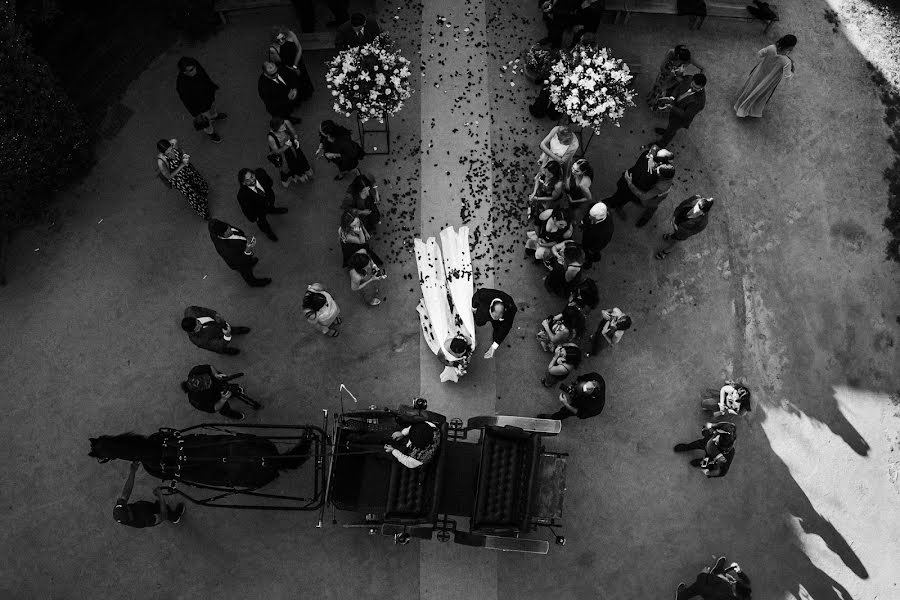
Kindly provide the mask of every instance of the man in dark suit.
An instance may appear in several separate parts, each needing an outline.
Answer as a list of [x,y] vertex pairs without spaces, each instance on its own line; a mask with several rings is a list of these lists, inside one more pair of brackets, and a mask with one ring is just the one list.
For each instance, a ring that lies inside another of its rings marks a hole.
[[257,223],[260,229],[271,241],[279,241],[267,219],[267,214],[283,214],[288,212],[287,208],[274,206],[275,201],[272,178],[261,168],[254,170],[243,168],[238,171],[238,179],[241,185],[237,195],[237,199],[243,213],[249,221]]
[[346,50],[348,48],[361,46],[371,42],[382,32],[376,21],[368,21],[365,15],[357,12],[350,16],[350,20],[339,27],[336,32],[335,42],[335,46],[338,51]]
[[660,128],[654,129],[661,136],[655,144],[664,148],[670,143],[677,131],[681,128],[688,128],[695,117],[705,106],[705,86],[707,82],[706,75],[697,72],[690,80],[684,79],[669,90],[667,97],[660,100],[660,107],[670,107],[669,121],[666,129]]
[[613,220],[608,217],[608,207],[602,202],[596,202],[590,209],[583,219],[581,228],[582,232],[582,246],[584,250],[586,260],[583,266],[586,270],[594,263],[600,261],[602,250],[610,243],[614,230]]
[[232,327],[214,310],[197,306],[188,306],[184,312],[184,317],[181,322],[182,329],[187,332],[190,341],[198,347],[222,354],[234,355],[239,354],[240,350],[229,346],[233,335],[245,334],[250,331],[250,327],[236,326]]
[[299,81],[297,76],[292,70],[269,61],[265,61],[258,82],[258,93],[270,115],[280,118],[289,120],[294,124],[302,122],[302,118],[292,116],[292,112],[296,109],[299,103],[298,91],[299,87]]
[[474,319],[476,326],[482,326],[490,322],[493,330],[493,343],[483,356],[487,359],[492,358],[495,351],[503,341],[511,329],[517,310],[515,303],[512,297],[506,293],[498,290],[487,288],[481,288],[474,293],[472,303],[474,314]]
[[243,231],[217,219],[211,219],[208,224],[210,237],[217,251],[231,269],[238,271],[247,283],[253,287],[262,287],[271,284],[271,278],[257,278],[253,272],[253,268],[259,259],[251,254],[256,242],[255,238],[247,236]]

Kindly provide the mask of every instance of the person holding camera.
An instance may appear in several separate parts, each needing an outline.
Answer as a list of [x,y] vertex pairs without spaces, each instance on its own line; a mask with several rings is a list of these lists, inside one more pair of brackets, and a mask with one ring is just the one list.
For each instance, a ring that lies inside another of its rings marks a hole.
[[573,384],[561,386],[558,400],[563,405],[553,414],[543,413],[539,414],[536,418],[562,420],[576,415],[579,419],[586,419],[601,414],[605,406],[605,381],[601,375],[595,372],[590,372],[577,377]]
[[751,600],[752,594],[750,579],[735,561],[726,566],[727,561],[726,557],[720,556],[712,568],[706,567],[697,576],[693,584],[689,586],[682,582],[677,585],[675,600],[689,600],[699,597],[705,600]]
[[573,371],[577,368],[581,361],[582,353],[577,344],[571,342],[560,345],[556,347],[552,358],[547,368],[547,374],[540,380],[543,386],[548,388],[563,380]]
[[735,424],[725,421],[713,423],[706,423],[701,430],[701,438],[687,444],[683,443],[676,444],[673,448],[674,452],[685,452],[695,450],[702,450],[706,453],[703,458],[694,459],[690,461],[691,466],[701,469],[708,478],[717,477],[723,477],[728,471],[735,455],[734,445],[736,440],[737,429]]
[[632,324],[630,316],[626,315],[617,307],[600,311],[601,317],[594,334],[590,338],[589,351],[585,356],[590,356],[595,355],[608,346],[612,346],[618,343],[624,335],[624,332],[630,328]]
[[[646,150],[642,149],[633,166],[625,170],[617,182],[616,192],[602,201],[609,208],[614,209],[618,217],[624,220],[626,216],[623,207],[630,202],[643,206],[657,206],[667,195],[672,185],[675,171],[671,161],[675,158],[673,153],[660,146],[652,145]],[[647,222],[637,221],[642,225]]]
[[255,408],[260,407],[259,403],[246,396],[241,386],[228,382],[243,375],[239,373],[230,376],[220,372],[209,364],[195,365],[190,371],[186,380],[181,383],[182,390],[187,394],[189,403],[195,408],[206,413],[217,413],[234,420],[244,420],[245,414],[230,407],[228,400],[233,397],[238,399]]
[[747,387],[734,381],[728,380],[718,391],[712,388],[708,388],[704,397],[701,401],[701,409],[707,412],[711,412],[714,417],[718,417],[727,415],[738,416],[751,411],[750,399],[751,393]]
[[351,290],[358,293],[364,302],[370,306],[379,306],[384,301],[379,296],[380,292],[378,286],[379,282],[387,278],[387,274],[379,263],[369,252],[367,248],[361,248],[349,257],[348,264]]

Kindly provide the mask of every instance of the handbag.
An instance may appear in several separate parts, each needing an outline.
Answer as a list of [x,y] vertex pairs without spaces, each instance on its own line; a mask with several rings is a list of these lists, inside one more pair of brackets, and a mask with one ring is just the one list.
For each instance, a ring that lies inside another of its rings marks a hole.
[[267,160],[277,168],[281,168],[283,160],[282,154],[275,152],[271,153],[267,154]]

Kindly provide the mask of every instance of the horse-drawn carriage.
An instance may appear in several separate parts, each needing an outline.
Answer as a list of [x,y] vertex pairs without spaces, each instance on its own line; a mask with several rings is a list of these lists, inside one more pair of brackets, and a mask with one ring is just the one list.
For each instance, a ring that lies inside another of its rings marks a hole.
[[[165,428],[149,437],[128,434],[92,439],[91,455],[103,461],[115,458],[141,460],[149,473],[169,483],[163,490],[204,506],[250,509],[318,511],[320,527],[327,507],[332,509],[332,524],[338,523],[338,511],[348,513],[346,527],[357,527],[392,537],[400,545],[414,538],[431,539],[499,550],[546,554],[550,548],[547,540],[525,537],[539,527],[559,527],[565,490],[566,454],[546,451],[543,440],[560,432],[560,421],[502,416],[471,418],[465,423],[428,410],[423,399],[417,399],[414,407],[378,408],[329,416],[325,410],[322,426],[204,424],[177,431]],[[385,453],[382,446],[357,442],[361,434],[396,431],[408,425],[426,420],[437,427],[439,442],[432,458],[419,468],[408,468]],[[266,489],[285,470],[303,466],[313,474],[304,484],[287,477],[288,492]],[[556,544],[565,544],[565,538],[556,535]]]

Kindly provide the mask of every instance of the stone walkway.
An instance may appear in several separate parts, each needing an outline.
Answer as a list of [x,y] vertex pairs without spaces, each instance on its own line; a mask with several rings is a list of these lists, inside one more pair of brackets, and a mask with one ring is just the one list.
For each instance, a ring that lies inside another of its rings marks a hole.
[[[532,338],[542,317],[560,307],[542,291],[540,271],[521,260],[524,207],[540,139],[553,123],[533,121],[525,109],[537,90],[510,66],[543,31],[535,6],[502,0],[449,0],[443,3],[380,5],[379,19],[424,76],[406,109],[392,121],[393,153],[365,158],[364,170],[377,174],[387,211],[375,248],[388,259],[387,304],[370,311],[347,288],[335,232],[345,182],[335,183],[330,165],[319,162],[316,184],[277,191],[290,213],[271,220],[282,241],[260,244],[259,272],[276,280],[268,289],[250,290],[220,263],[200,222],[181,198],[159,186],[152,171],[156,138],[179,136],[211,183],[212,214],[252,231],[234,201],[236,169],[263,165],[266,120],[254,87],[270,24],[265,16],[236,20],[201,48],[174,48],[150,67],[122,101],[135,114],[101,150],[98,167],[61,205],[68,210],[61,233],[25,232],[14,240],[8,286],[0,291],[0,375],[11,390],[0,455],[7,468],[2,503],[0,596],[34,598],[132,597],[147,598],[411,598],[664,598],[719,553],[739,561],[754,580],[755,597],[764,599],[869,600],[896,596],[898,462],[897,271],[882,259],[885,185],[880,172],[889,161],[880,104],[868,83],[863,57],[821,17],[823,3],[805,0],[782,6],[782,20],[764,37],[759,25],[709,20],[699,32],[671,17],[636,17],[626,26],[601,25],[600,38],[615,51],[653,66],[673,43],[687,42],[710,76],[707,109],[673,143],[680,172],[671,199],[644,230],[617,220],[615,239],[592,275],[601,283],[602,304],[630,312],[636,323],[619,348],[584,365],[606,377],[609,401],[601,418],[566,423],[552,449],[570,452],[565,513],[567,544],[544,557],[494,553],[432,542],[402,546],[343,527],[354,515],[337,514],[338,525],[315,529],[316,516],[190,508],[181,525],[140,532],[116,526],[110,514],[128,467],[124,464],[99,465],[87,458],[87,437],[200,422],[176,385],[193,364],[209,361],[224,370],[241,370],[267,407],[250,422],[319,423],[322,409],[338,410],[337,385],[345,382],[363,405],[395,405],[422,393],[451,417],[488,413],[532,415],[554,406],[554,395],[536,382],[548,360]],[[410,240],[466,218],[481,231],[474,251],[482,279],[510,292],[521,304],[515,330],[490,362],[477,357],[461,385],[437,384],[438,362],[421,342],[414,307],[419,298]],[[693,438],[704,419],[697,409],[699,393],[732,375],[746,380],[754,391],[754,410],[741,423],[735,464],[725,479],[705,481],[670,446]],[[799,36],[797,78],[779,88],[762,121],[739,122],[729,104],[753,63],[754,51],[786,32]],[[221,85],[220,107],[232,116],[220,129],[226,143],[214,146],[193,132],[173,90],[175,63],[182,54],[194,54]],[[621,124],[599,131],[587,154],[597,173],[593,194],[604,198],[657,124],[640,105]],[[215,356],[190,347],[176,323],[186,304],[211,305],[233,320],[253,327],[238,358]],[[697,191],[717,198],[711,226],[661,264],[651,258],[675,201]],[[341,338],[325,339],[303,323],[298,306],[306,284],[317,279],[334,291],[346,318]],[[333,117],[323,82],[301,125],[304,150],[312,157],[318,121]],[[306,60],[317,82],[322,82],[327,52],[309,51]],[[154,482],[140,476],[133,498],[149,497]],[[635,81],[640,95],[651,85],[647,73]],[[274,485],[290,490],[300,479],[284,477]]]

